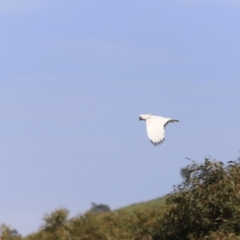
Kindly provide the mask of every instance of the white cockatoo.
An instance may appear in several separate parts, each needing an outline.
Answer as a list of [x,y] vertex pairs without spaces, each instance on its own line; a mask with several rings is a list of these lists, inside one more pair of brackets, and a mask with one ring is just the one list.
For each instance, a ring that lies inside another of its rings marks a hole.
[[139,116],[139,120],[143,120],[147,122],[146,123],[147,134],[151,142],[154,146],[160,145],[165,139],[165,129],[166,125],[170,122],[179,122],[179,120],[172,119],[170,118],[166,118],[159,116],[155,116],[150,113],[151,114],[143,114]]

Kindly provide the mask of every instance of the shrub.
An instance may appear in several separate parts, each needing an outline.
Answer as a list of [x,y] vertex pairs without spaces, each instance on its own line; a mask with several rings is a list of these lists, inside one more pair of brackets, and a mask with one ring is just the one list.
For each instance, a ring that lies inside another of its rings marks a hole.
[[12,229],[11,227],[4,224],[3,223],[0,227],[0,239],[3,240],[21,240],[22,238],[21,236],[16,229]]
[[196,240],[205,237],[209,235],[213,236],[213,232],[220,231],[225,234],[238,234],[240,231],[240,164],[239,160],[229,162],[230,164],[226,168],[222,162],[212,162],[206,158],[204,164],[199,165],[195,163],[188,167],[190,171],[188,176],[184,182],[174,188],[174,192],[167,198],[167,209],[163,217],[160,221],[159,233],[153,239],[173,240],[182,239]]
[[114,239],[135,240],[152,240],[152,235],[157,234],[158,224],[157,218],[161,214],[157,208],[151,208],[153,209],[135,210],[132,212],[117,211],[117,212],[105,212],[96,214],[91,212],[89,212],[83,215],[80,215],[69,220],[63,224],[55,224],[56,216],[62,216],[62,214],[56,214],[62,211],[56,211],[49,215],[44,220],[49,219],[51,223],[50,225],[45,223],[44,227],[37,233],[29,235],[25,240],[97,240],[110,240]]
[[136,240],[152,240],[151,236],[156,232],[158,226],[157,217],[160,215],[157,209],[148,210],[136,210],[130,213],[121,211],[117,212],[96,214],[90,213],[83,215],[73,219],[71,223],[71,235],[77,237],[76,239],[83,240],[96,240],[94,239],[103,240],[113,239]]

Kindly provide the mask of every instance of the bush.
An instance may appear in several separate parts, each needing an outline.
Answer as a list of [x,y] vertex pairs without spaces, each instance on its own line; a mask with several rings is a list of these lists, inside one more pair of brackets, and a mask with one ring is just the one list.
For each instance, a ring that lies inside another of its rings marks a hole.
[[50,226],[45,224],[39,232],[28,236],[25,240],[97,240],[108,240],[113,239],[136,240],[152,240],[152,235],[156,234],[158,227],[158,223],[157,219],[160,214],[158,209],[151,209],[147,210],[136,210],[132,212],[123,212],[123,211],[100,213],[96,214],[91,212],[76,217],[64,222],[64,224],[55,224],[55,220],[61,211],[56,211],[44,218],[47,219],[51,222]]
[[11,227],[4,224],[3,223],[0,227],[0,239],[3,240],[21,240],[22,238],[21,236],[16,229],[12,229]]
[[113,239],[136,240],[152,240],[151,236],[156,233],[157,227],[157,217],[159,216],[159,212],[156,209],[144,211],[138,210],[130,213],[121,211],[117,212],[96,214],[92,213],[88,213],[73,219],[71,223],[71,235],[76,237],[80,240],[96,240],[94,239],[102,240]]
[[190,171],[189,175],[183,183],[175,187],[173,194],[169,195],[167,202],[167,209],[163,217],[160,221],[159,233],[155,235],[155,239],[171,240],[184,239],[195,240],[205,237],[209,235],[209,239],[214,239],[210,237],[213,236],[213,232],[220,231],[225,234],[238,234],[240,231],[240,164],[239,160],[229,162],[230,164],[226,168],[222,162],[212,162],[206,158],[204,164],[198,165],[195,163],[188,167]]
[[92,206],[90,210],[88,211],[94,213],[110,212],[111,210],[109,206],[104,204],[100,204],[92,203]]
[[234,233],[224,233],[220,231],[216,231],[218,232],[212,232],[210,235],[203,238],[200,240],[240,240],[240,236],[238,236]]

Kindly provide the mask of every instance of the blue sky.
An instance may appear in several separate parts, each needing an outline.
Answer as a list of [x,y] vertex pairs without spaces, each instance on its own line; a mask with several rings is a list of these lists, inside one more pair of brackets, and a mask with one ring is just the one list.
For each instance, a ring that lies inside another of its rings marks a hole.
[[[0,0],[0,53],[0,107],[1,111],[0,146],[1,169],[0,182],[1,186],[0,223],[5,223],[15,228],[23,235],[36,231],[42,223],[43,215],[61,206],[68,208],[73,216],[89,209],[92,202],[108,204],[112,209],[162,196],[172,191],[172,185],[181,183],[180,169],[189,163],[185,157],[201,162],[208,156],[225,162],[238,158],[240,148],[239,140],[240,52],[240,6],[239,1],[198,1],[190,0],[161,1],[157,0],[147,1],[123,1],[43,0],[12,0],[8,1]],[[181,122],[168,125],[164,144],[158,147],[152,146],[147,137],[144,122],[139,122],[138,115],[150,112],[167,117],[177,118]]]

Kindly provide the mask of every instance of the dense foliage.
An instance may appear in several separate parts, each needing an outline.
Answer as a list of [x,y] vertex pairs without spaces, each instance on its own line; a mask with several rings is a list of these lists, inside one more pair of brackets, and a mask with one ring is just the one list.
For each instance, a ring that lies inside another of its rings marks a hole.
[[[180,239],[193,240],[215,240],[213,239],[225,240],[240,239],[240,160],[230,162],[227,166],[220,162],[216,162],[205,159],[204,163],[199,165],[193,162],[188,168],[188,173],[183,183],[174,187],[173,193],[169,194],[164,209],[156,205],[150,205],[147,207],[130,210],[112,211],[91,211],[73,218],[68,218],[69,210],[62,208],[56,210],[49,214],[44,216],[44,222],[39,231],[26,237],[25,240],[116,240],[176,240]],[[22,239],[15,231],[2,227],[2,239]]]
[[[216,239],[216,235],[222,236],[222,240],[231,235],[236,237],[240,232],[240,161],[231,161],[228,166],[224,167],[223,163],[219,162],[212,162],[206,159],[204,165],[198,165],[194,163],[189,167],[189,175],[183,183],[175,187],[174,193],[170,195],[167,201],[168,208],[165,213],[159,224],[160,226],[159,234],[157,235],[159,239],[175,240],[180,239]],[[232,239],[238,239],[229,237]]]
[[80,215],[74,218],[67,220],[66,209],[59,209],[46,217],[47,222],[38,233],[30,235],[25,239],[30,240],[69,240],[99,240],[118,239],[131,240],[135,239],[144,240],[150,240],[152,235],[158,224],[157,219],[160,214],[159,209],[154,209],[146,211],[135,211],[131,213],[122,212],[122,211],[106,213],[97,213],[89,212],[83,215]]
[[111,210],[109,206],[104,204],[100,204],[92,203],[92,206],[90,210],[89,211],[93,213],[108,212],[112,211]]
[[3,223],[0,227],[0,239],[3,240],[21,240],[22,238],[21,236],[16,229],[12,229],[11,227],[4,224]]

